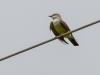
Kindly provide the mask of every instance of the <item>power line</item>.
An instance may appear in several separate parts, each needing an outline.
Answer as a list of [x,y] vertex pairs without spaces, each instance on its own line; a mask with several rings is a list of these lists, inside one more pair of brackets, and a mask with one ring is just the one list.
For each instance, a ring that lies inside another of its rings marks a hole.
[[19,54],[27,51],[34,48],[47,43],[54,40],[58,38],[69,34],[77,31],[85,28],[93,25],[100,22],[100,20],[93,22],[89,24],[83,26],[73,30],[67,33],[65,33],[61,35],[55,37],[46,41],[40,43],[30,47],[17,52],[9,55],[2,58],[0,58],[0,61],[2,61],[9,58]]

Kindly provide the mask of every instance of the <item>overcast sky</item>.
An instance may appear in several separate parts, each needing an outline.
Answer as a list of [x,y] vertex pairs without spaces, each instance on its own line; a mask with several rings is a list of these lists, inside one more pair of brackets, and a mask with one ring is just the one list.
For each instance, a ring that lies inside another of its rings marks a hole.
[[[50,31],[49,27],[52,20],[49,16],[50,15],[54,13],[59,13],[62,17],[63,20],[67,23],[71,30],[75,29],[82,26],[100,19],[100,0],[0,0],[0,58],[16,52],[34,45],[54,37],[54,34]],[[79,44],[79,47],[76,47],[71,44],[66,38],[66,40],[70,44],[66,45],[65,45],[58,40],[53,41],[38,47],[31,50],[15,56],[0,62],[0,75],[100,75],[100,23],[99,23],[87,28],[74,33],[73,34]]]

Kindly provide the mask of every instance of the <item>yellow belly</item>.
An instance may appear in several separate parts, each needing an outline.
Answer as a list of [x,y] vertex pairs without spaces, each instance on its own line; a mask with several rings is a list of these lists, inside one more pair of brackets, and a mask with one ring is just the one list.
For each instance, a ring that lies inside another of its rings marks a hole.
[[[65,29],[62,25],[58,24],[56,25],[54,25],[55,30],[60,34],[64,34],[65,33],[69,31]],[[70,34],[63,37],[70,38]]]

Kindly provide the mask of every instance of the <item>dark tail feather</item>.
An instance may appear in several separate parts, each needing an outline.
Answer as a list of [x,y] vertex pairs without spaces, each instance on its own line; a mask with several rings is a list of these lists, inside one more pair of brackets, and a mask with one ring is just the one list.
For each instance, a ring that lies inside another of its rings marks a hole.
[[75,46],[79,46],[79,45],[74,38],[69,38],[70,42]]

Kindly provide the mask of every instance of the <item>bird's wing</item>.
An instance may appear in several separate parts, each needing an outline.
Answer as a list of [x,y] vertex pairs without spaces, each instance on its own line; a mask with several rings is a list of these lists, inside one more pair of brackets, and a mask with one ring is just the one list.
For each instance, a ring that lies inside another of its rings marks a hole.
[[[52,32],[53,32],[55,36],[59,36],[60,34],[56,31],[54,27],[53,22],[52,21],[50,24],[50,30],[52,30]],[[59,37],[61,38],[57,38],[62,42],[68,44],[64,39],[64,37]]]
[[[60,22],[65,29],[69,31],[71,31],[67,24],[62,20],[60,20]],[[76,39],[74,37],[72,33],[71,35],[74,40]]]
[[66,23],[62,20],[60,20],[60,22],[65,29],[69,31],[70,31],[70,29]]

